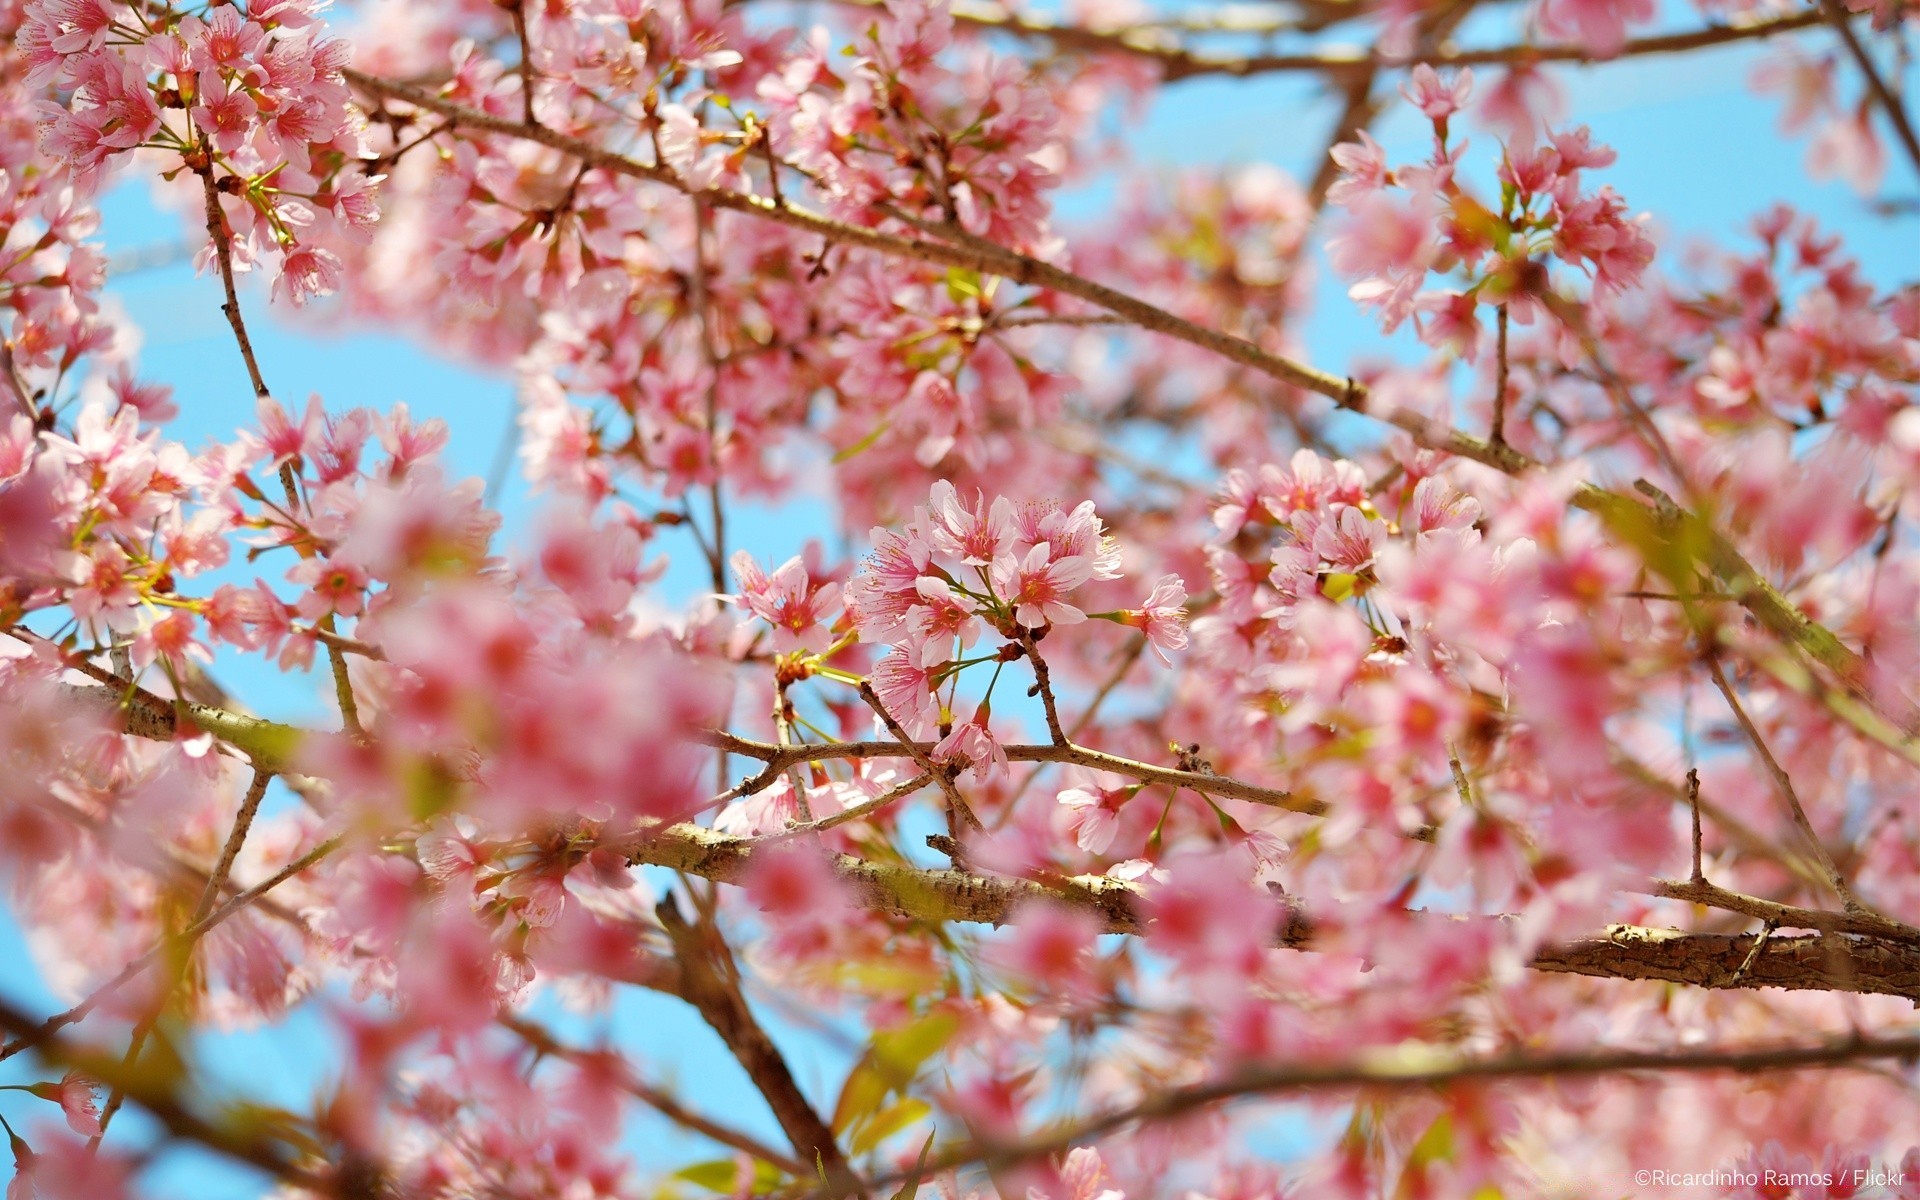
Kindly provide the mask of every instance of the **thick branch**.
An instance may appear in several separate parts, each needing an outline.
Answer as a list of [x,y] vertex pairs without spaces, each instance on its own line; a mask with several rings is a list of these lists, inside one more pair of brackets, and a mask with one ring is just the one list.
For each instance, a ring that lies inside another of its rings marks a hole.
[[136,687],[123,708],[119,690],[65,684],[66,693],[79,703],[103,707],[116,712],[127,734],[152,740],[171,741],[182,734],[181,721],[184,717],[189,735],[195,729],[206,732],[245,754],[256,768],[271,772],[284,771],[306,732],[295,727],[186,701],[169,701]]
[[[1714,989],[1767,987],[1896,995],[1920,1001],[1920,944],[1892,942],[1843,932],[1772,938],[1743,972],[1739,969],[1754,947],[1755,935],[1702,934],[1618,924],[1600,936],[1542,949],[1530,964],[1535,970],[1629,980],[1661,980]],[[1138,908],[1141,894],[1134,885],[1105,876],[1079,876],[1037,881],[878,864],[848,855],[834,855],[833,866],[865,907],[900,917],[935,922],[1005,923],[1024,905],[1048,901],[1079,906],[1098,915],[1107,933],[1140,934],[1147,925]],[[738,882],[756,850],[756,843],[685,823],[628,838],[614,845],[634,864],[668,867],[724,883]],[[1309,950],[1315,941],[1311,922],[1294,912],[1275,936],[1278,945]],[[1437,921],[1468,919],[1428,912],[1416,918]],[[1703,900],[1673,884],[1674,898]],[[1849,919],[1837,914],[1830,927]]]

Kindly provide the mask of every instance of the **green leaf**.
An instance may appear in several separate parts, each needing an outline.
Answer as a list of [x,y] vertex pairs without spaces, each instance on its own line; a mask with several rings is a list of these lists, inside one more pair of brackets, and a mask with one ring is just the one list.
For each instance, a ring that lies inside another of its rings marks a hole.
[[832,1124],[835,1134],[843,1133],[879,1111],[890,1093],[905,1094],[925,1061],[940,1050],[959,1030],[959,1018],[951,1012],[937,1011],[907,1024],[874,1034],[870,1049],[849,1073],[836,1104]]
[[890,1200],[915,1200],[917,1192],[923,1178],[930,1151],[935,1139],[935,1133],[930,1132],[918,1156],[913,1171],[903,1183],[901,1187]]
[[[735,1158],[705,1161],[691,1165],[675,1173],[673,1177],[718,1193],[731,1194],[739,1190],[739,1163]],[[785,1174],[766,1162],[755,1159],[750,1190],[754,1194],[765,1194],[778,1188],[785,1180]]]
[[850,1142],[853,1154],[863,1154],[875,1148],[889,1138],[921,1120],[931,1112],[931,1106],[918,1098],[906,1097],[872,1115],[870,1120],[860,1123],[860,1128]]
[[978,297],[982,294],[979,272],[959,267],[950,267],[945,273],[945,282],[950,297],[956,305],[969,298]]
[[881,422],[870,433],[854,444],[835,453],[831,461],[836,465],[843,463],[872,447],[890,428],[889,422]]
[[849,1073],[836,1102],[831,1128],[836,1135],[842,1134],[856,1122],[878,1109],[884,1103],[889,1087],[873,1066],[870,1055],[861,1059]]
[[1336,603],[1352,598],[1359,576],[1353,573],[1330,573],[1321,582],[1321,593],[1328,599]]
[[921,1065],[944,1046],[958,1030],[961,1021],[949,1011],[937,1011],[927,1016],[896,1028],[876,1033],[873,1040],[873,1059],[884,1078],[897,1090],[902,1090],[911,1084]]

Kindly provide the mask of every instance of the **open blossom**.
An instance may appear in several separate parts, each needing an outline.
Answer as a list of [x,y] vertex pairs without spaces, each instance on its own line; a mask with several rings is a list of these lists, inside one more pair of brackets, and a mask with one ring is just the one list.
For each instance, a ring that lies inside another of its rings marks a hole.
[[1084,612],[1067,602],[1074,590],[1093,576],[1093,561],[1083,555],[1055,560],[1050,545],[1038,544],[1029,548],[1022,558],[1003,554],[993,565],[992,575],[996,591],[1013,609],[1015,620],[1031,630],[1051,624],[1073,624],[1086,620]]
[[972,507],[962,503],[951,483],[941,479],[933,484],[929,500],[929,539],[934,549],[958,557],[963,564],[977,567],[990,565],[1007,550],[1014,534],[1013,504],[1005,498],[997,498],[989,505],[977,498]]
[[1464,69],[1452,78],[1443,78],[1429,65],[1422,63],[1413,68],[1409,83],[1402,88],[1402,93],[1425,115],[1437,124],[1446,121],[1455,113],[1465,108],[1472,92],[1473,76],[1471,69]]
[[959,766],[982,783],[1005,778],[1008,768],[1008,761],[1004,750],[988,729],[984,720],[977,718],[957,726],[933,748],[932,757],[936,763]]
[[881,659],[870,674],[870,682],[876,694],[891,714],[911,733],[923,733],[935,723],[939,709],[934,694],[933,680],[927,668],[917,665],[905,651],[897,649]]
[[769,575],[762,572],[749,554],[737,551],[731,564],[743,587],[735,599],[756,615],[767,621],[774,628],[774,647],[777,652],[803,650],[818,653],[827,650],[831,636],[826,620],[841,603],[841,587],[832,583],[815,584],[802,557],[794,556]]
[[1119,827],[1118,805],[1124,801],[1125,793],[1095,792],[1082,787],[1062,789],[1055,801],[1072,813],[1067,824],[1079,848],[1091,854],[1104,854],[1115,838]]
[[1028,1200],[1127,1200],[1123,1190],[1110,1186],[1111,1180],[1099,1151],[1092,1147],[1078,1147],[1067,1152],[1055,1170],[1060,1187],[1056,1190],[1029,1189]]
[[1348,294],[1357,301],[1380,310],[1383,328],[1390,332],[1409,316],[1427,272],[1441,256],[1435,229],[1436,205],[1423,192],[1400,197],[1380,190],[1361,195],[1352,202],[1349,215],[1326,245],[1334,269],[1356,279]]
[[1017,975],[1024,984],[1040,987],[1070,1000],[1092,999],[1095,987],[1093,964],[1096,938],[1102,931],[1096,917],[1082,910],[1042,903],[1023,908],[1013,922],[1013,935],[997,956],[999,963]]
[[1577,42],[1606,57],[1617,53],[1624,44],[1628,25],[1653,21],[1657,7],[1653,0],[1543,0],[1539,11],[1541,24],[1548,33]]
[[58,1084],[33,1084],[28,1089],[34,1095],[59,1105],[69,1128],[79,1137],[98,1137],[101,1131],[96,1089],[99,1085],[91,1078],[77,1071],[68,1071]]
[[1341,172],[1340,176],[1327,190],[1327,203],[1340,207],[1353,207],[1361,198],[1386,186],[1388,175],[1385,151],[1364,129],[1357,132],[1358,142],[1337,144],[1331,148],[1330,155]]
[[1167,574],[1158,580],[1141,608],[1123,612],[1121,622],[1142,630],[1151,646],[1164,663],[1172,665],[1167,652],[1184,649],[1189,642],[1185,626],[1187,593],[1184,583],[1177,575]]

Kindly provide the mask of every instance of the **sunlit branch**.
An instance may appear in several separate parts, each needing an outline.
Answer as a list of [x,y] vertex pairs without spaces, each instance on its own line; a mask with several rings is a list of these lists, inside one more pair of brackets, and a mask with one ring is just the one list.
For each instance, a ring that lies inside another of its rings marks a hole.
[[[1136,1125],[1180,1117],[1215,1106],[1260,1097],[1333,1091],[1424,1090],[1481,1082],[1508,1081],[1546,1084],[1605,1076],[1723,1072],[1754,1073],[1848,1068],[1890,1060],[1909,1070],[1920,1055],[1920,1036],[1836,1038],[1812,1043],[1748,1046],[1689,1046],[1660,1049],[1572,1049],[1549,1053],[1523,1051],[1484,1056],[1442,1049],[1390,1048],[1347,1062],[1253,1066],[1207,1082],[1162,1092],[1134,1105],[1077,1122],[1017,1143],[961,1145],[928,1162],[928,1171],[949,1171],[971,1166],[1007,1167],[1044,1158]],[[884,1187],[904,1179],[897,1174],[874,1181]]]
[[[1230,777],[1163,767],[1070,744],[1062,745],[1040,744],[1011,744],[1002,747],[1009,761],[1062,763],[1107,771],[1143,782],[1162,784],[1310,815],[1321,815],[1329,809],[1323,801],[1253,784]],[[767,764],[754,780],[765,779],[756,786],[741,785],[743,795],[767,786],[792,763],[862,758],[913,757],[913,751],[930,752],[933,743],[886,741],[844,742],[783,747],[717,731],[706,731],[698,735],[702,740]]]
[[[1840,932],[1770,938],[1765,951],[1749,963],[1754,935],[1703,933],[1615,924],[1601,935],[1542,948],[1528,964],[1537,971],[1625,980],[1659,980],[1710,989],[1765,987],[1894,995],[1920,999],[1920,943]],[[1147,931],[1137,886],[1105,875],[1020,879],[880,864],[843,854],[832,856],[835,871],[868,909],[919,921],[1005,924],[1025,906],[1046,901],[1088,909],[1109,933],[1138,934]],[[641,832],[609,843],[632,863],[672,868],[726,884],[742,880],[759,843],[685,823]],[[1296,949],[1313,949],[1316,934],[1311,916],[1291,909],[1283,922],[1276,911],[1276,945]],[[1846,922],[1846,915],[1779,908],[1835,929]],[[1415,912],[1408,918],[1438,922],[1502,919]],[[1697,903],[1709,893],[1676,883],[1661,886]],[[1751,898],[1734,897],[1743,908]]]

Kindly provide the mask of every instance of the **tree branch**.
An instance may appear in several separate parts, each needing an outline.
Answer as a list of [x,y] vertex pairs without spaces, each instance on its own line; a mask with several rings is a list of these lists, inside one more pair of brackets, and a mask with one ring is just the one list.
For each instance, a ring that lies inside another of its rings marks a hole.
[[[637,1078],[622,1059],[617,1079],[621,1088],[674,1123],[727,1147],[750,1155],[798,1178],[814,1178],[813,1170],[792,1157],[740,1131],[714,1121],[688,1108],[669,1093]],[[509,1015],[500,1018],[501,1024],[543,1055],[581,1063],[603,1053],[563,1043],[543,1027],[522,1018]]]
[[[1686,32],[1629,39],[1614,56],[1600,55],[1582,45],[1511,45],[1400,56],[1354,51],[1237,55],[1209,54],[1186,47],[1165,28],[1148,25],[1106,30],[1023,15],[994,4],[960,2],[950,5],[955,23],[1049,43],[1076,53],[1125,55],[1157,63],[1165,83],[1216,76],[1243,77],[1275,73],[1316,73],[1340,76],[1425,63],[1438,67],[1547,62],[1602,64],[1616,59],[1683,52],[1752,39],[1766,38],[1821,23],[1817,10],[1764,20],[1714,24]],[[849,7],[878,8],[881,0],[836,0]]]
[[1820,12],[1837,33],[1865,77],[1869,90],[1890,122],[1911,164],[1920,172],[1920,140],[1900,98],[1890,87],[1851,25],[1851,14],[1839,0],[1819,0]]
[[[926,1164],[926,1172],[943,1172],[981,1163],[993,1170],[1047,1157],[1140,1123],[1178,1117],[1226,1103],[1259,1096],[1384,1088],[1407,1090],[1441,1088],[1479,1081],[1514,1080],[1544,1082],[1636,1073],[1774,1072],[1852,1067],[1891,1059],[1909,1068],[1920,1055],[1920,1037],[1909,1036],[1836,1038],[1816,1043],[1730,1047],[1679,1047],[1651,1050],[1606,1049],[1508,1053],[1479,1056],[1452,1051],[1391,1048],[1344,1063],[1257,1066],[1202,1083],[1163,1092],[1144,1101],[1016,1143],[965,1145],[946,1152]],[[901,1174],[875,1180],[884,1187],[905,1179]]]
[[[1237,799],[1307,815],[1324,815],[1330,808],[1324,801],[1245,782],[1229,776],[1213,775],[1150,764],[1069,743],[1065,745],[1039,744],[1010,744],[1002,747],[1009,761],[1061,763],[1109,772],[1145,782],[1180,787],[1220,797]],[[696,735],[701,741],[767,764],[763,770],[734,790],[746,795],[768,786],[793,763],[865,758],[914,757],[916,752],[929,753],[934,743],[878,740],[799,745],[783,747],[720,731],[702,731]]]
[[[1896,995],[1920,1001],[1920,944],[1839,932],[1769,939],[1766,951],[1741,974],[1735,974],[1754,946],[1754,935],[1696,933],[1616,924],[1602,935],[1541,949],[1529,964],[1533,970],[1627,980],[1662,980],[1712,989],[1778,988]],[[1028,880],[879,864],[841,853],[832,857],[835,871],[868,909],[916,921],[1004,924],[1024,905],[1047,901],[1072,905],[1096,914],[1107,933],[1140,934],[1147,927],[1138,907],[1141,893],[1133,884],[1101,875]],[[649,830],[607,843],[634,864],[667,867],[723,883],[739,882],[759,844],[686,823]],[[1314,948],[1313,923],[1295,910],[1276,933],[1276,945],[1294,949]],[[1783,908],[1781,923],[1843,928],[1850,916]],[[1413,919],[1435,921],[1486,919],[1435,913],[1413,913]],[[1659,893],[1704,903],[1681,883]],[[1733,904],[1751,901],[1726,893]]]
[[859,1196],[864,1189],[844,1158],[831,1131],[807,1101],[780,1052],[751,1013],[738,986],[733,958],[716,931],[706,924],[689,925],[669,895],[656,910],[674,945],[682,969],[681,994],[720,1036],[766,1100],[801,1160],[817,1171],[831,1197]]
[[[348,1196],[323,1175],[299,1166],[282,1143],[268,1137],[243,1135],[243,1122],[211,1119],[191,1110],[176,1091],[159,1085],[154,1073],[123,1070],[118,1061],[56,1036],[42,1041],[38,1054],[52,1064],[73,1068],[120,1090],[154,1117],[171,1136],[199,1144],[229,1158],[257,1167],[279,1180],[324,1196]],[[35,1021],[0,998],[0,1028],[23,1036],[37,1029]]]

